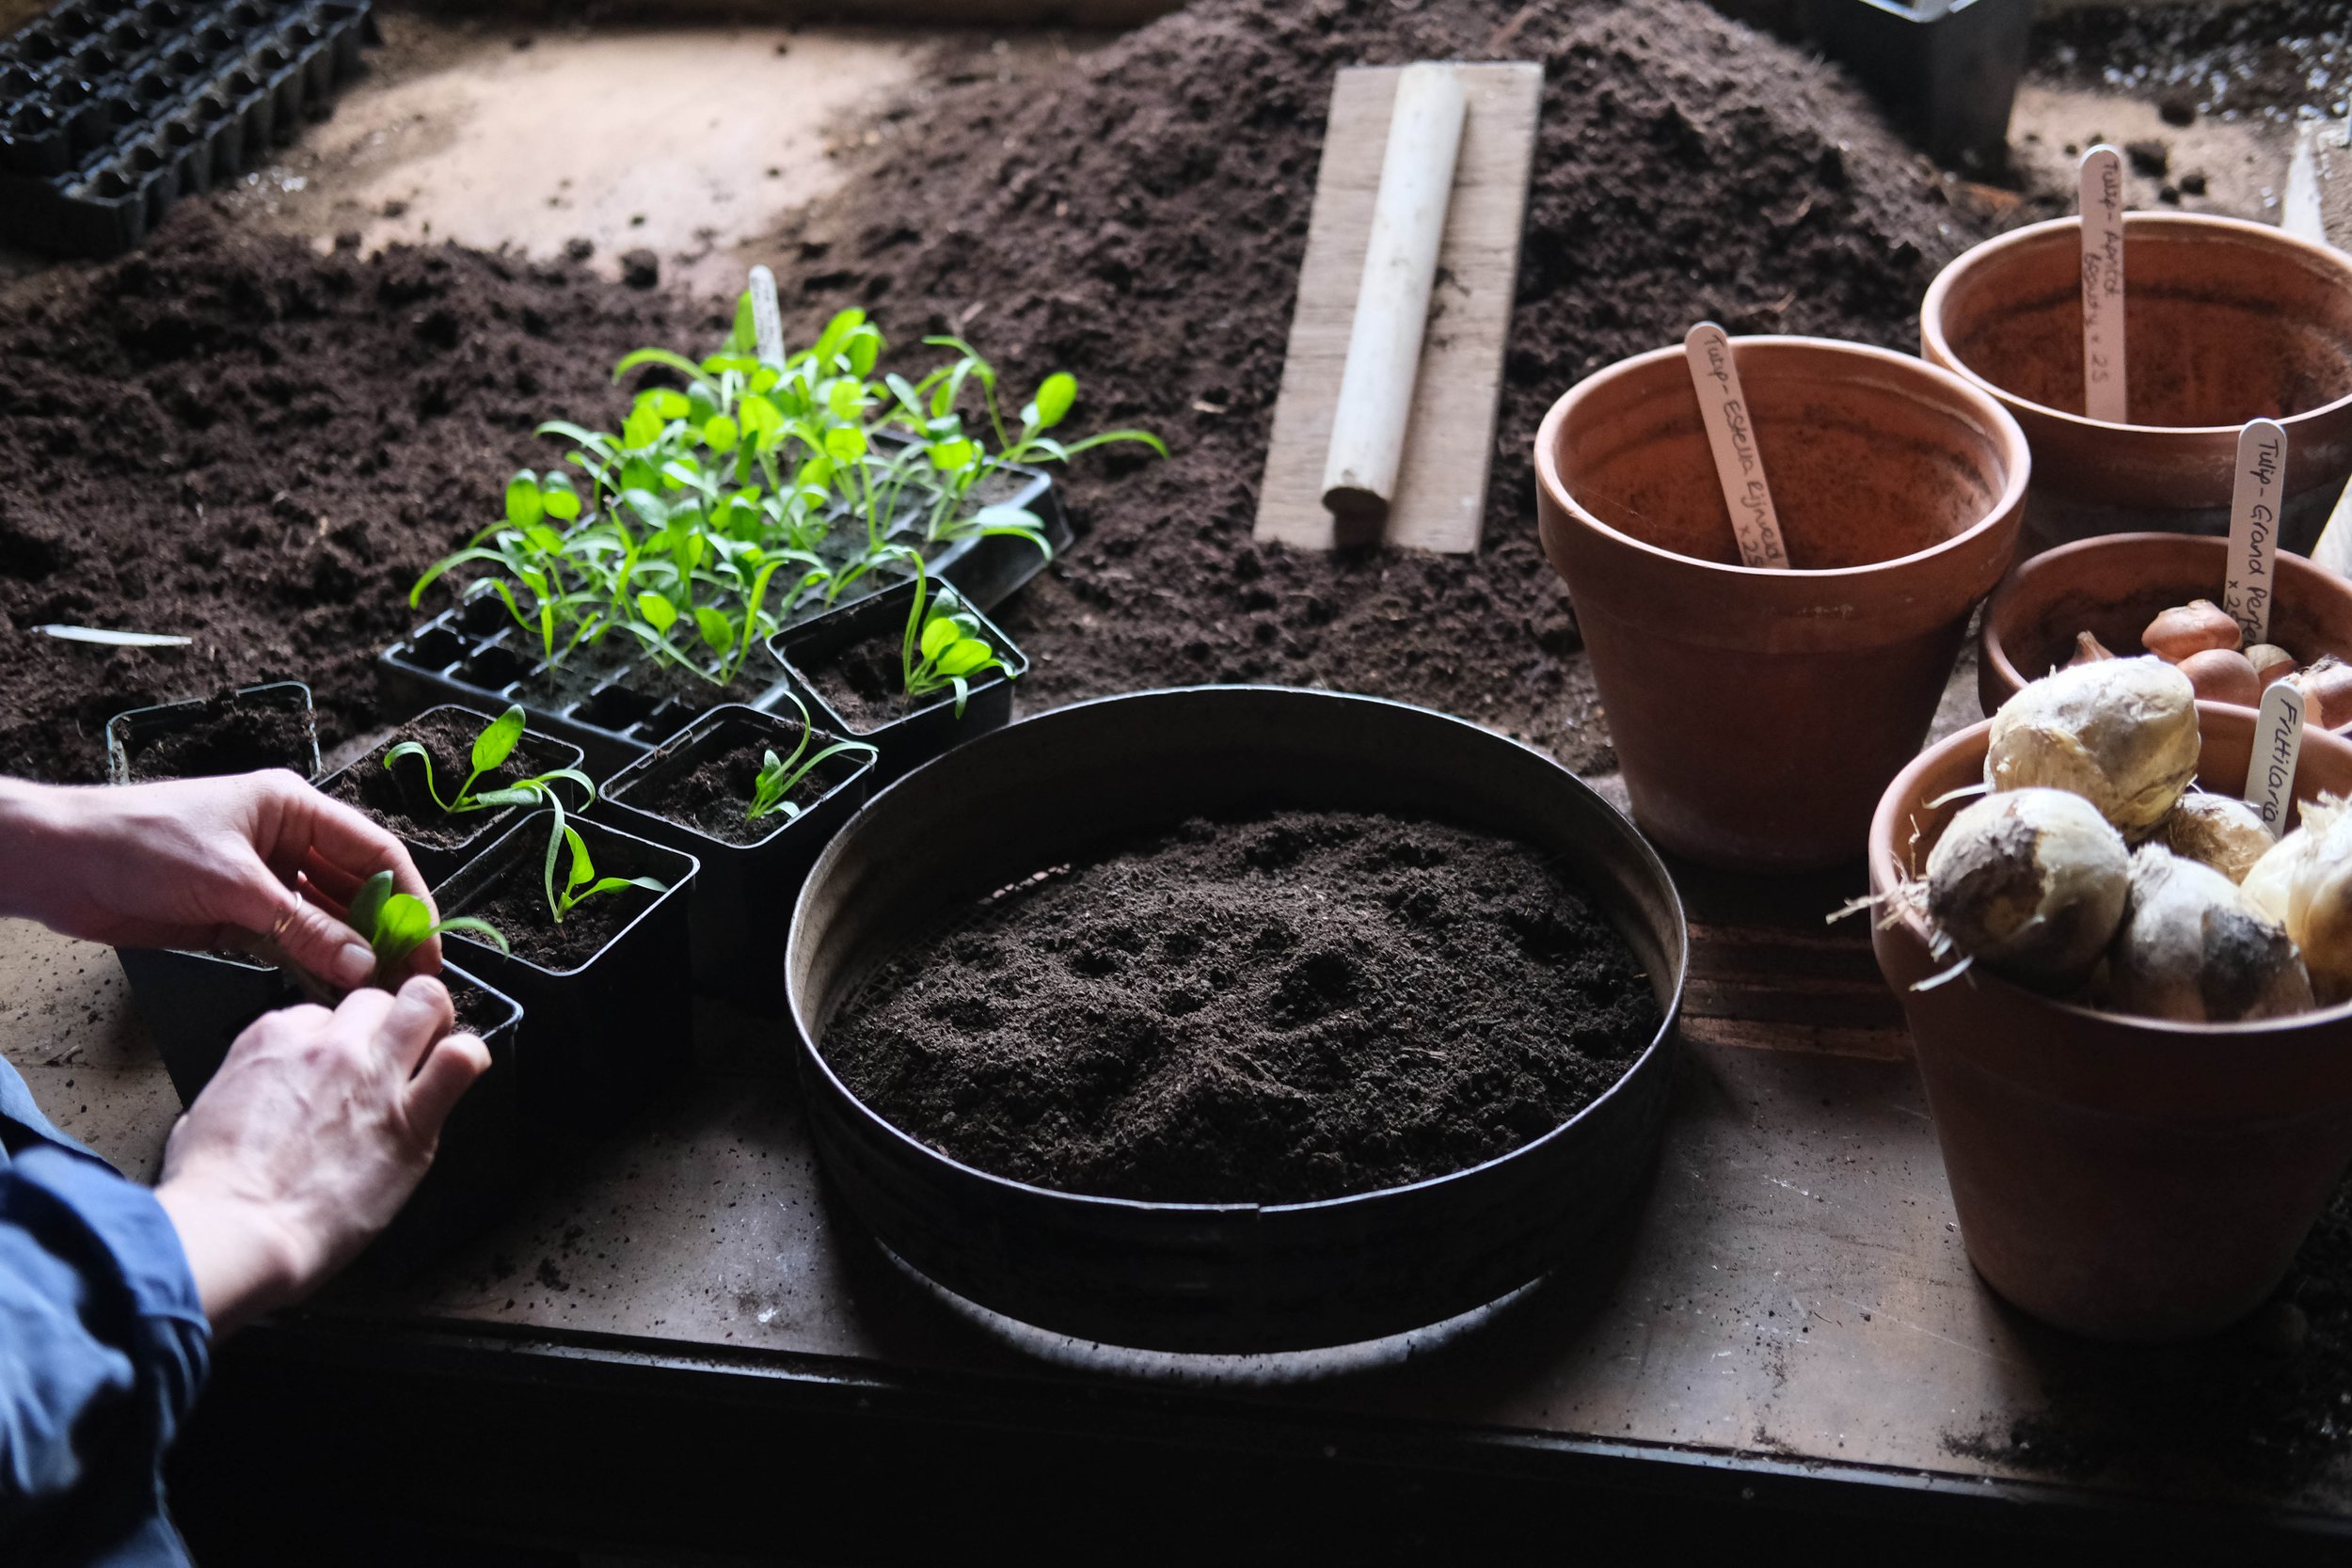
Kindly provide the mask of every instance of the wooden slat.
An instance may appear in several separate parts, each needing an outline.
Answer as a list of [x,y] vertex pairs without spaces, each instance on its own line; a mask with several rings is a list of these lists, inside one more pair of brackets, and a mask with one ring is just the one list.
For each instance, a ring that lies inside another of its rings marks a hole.
[[[1385,539],[1393,546],[1463,554],[1478,548],[1540,99],[1541,68],[1532,64],[1457,65],[1470,103],[1402,466]],[[1379,179],[1397,68],[1348,68],[1335,80],[1310,230],[1259,503],[1254,537],[1318,550],[1335,546],[1333,520],[1320,503],[1320,485]]]

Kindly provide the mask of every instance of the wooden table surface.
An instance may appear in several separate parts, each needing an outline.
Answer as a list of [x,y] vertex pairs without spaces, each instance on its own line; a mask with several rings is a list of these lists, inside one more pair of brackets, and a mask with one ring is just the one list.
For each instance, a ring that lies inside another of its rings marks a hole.
[[[423,1276],[396,1287],[348,1279],[302,1314],[248,1331],[223,1356],[218,1402],[244,1412],[242,1441],[280,1443],[342,1507],[399,1512],[404,1487],[431,1482],[437,1513],[518,1534],[675,1540],[690,1517],[713,1549],[743,1549],[758,1508],[707,1490],[746,1454],[796,1452],[804,1470],[855,1450],[864,1464],[950,1465],[959,1476],[1048,1454],[1063,1466],[1133,1444],[1176,1444],[1175,1477],[1253,1452],[1258,1475],[1358,1456],[1378,1476],[1690,1493],[1695,1508],[1776,1502],[1810,1513],[1959,1510],[1957,1528],[2028,1518],[2107,1529],[2098,1489],[2061,1488],[1981,1456],[2017,1419],[2046,1408],[2071,1343],[2004,1308],[1969,1270],[1897,1006],[1876,974],[1862,922],[1821,920],[1861,883],[1860,866],[1838,875],[1765,882],[1677,870],[1694,933],[1681,1082],[1653,1182],[1614,1239],[1579,1265],[1469,1321],[1353,1352],[1264,1359],[1138,1356],[1017,1329],[939,1296],[892,1265],[822,1192],[799,1108],[785,1030],[710,1005],[697,1013],[703,1068],[621,1135],[555,1148],[515,1214]],[[177,1104],[108,951],[0,923],[0,1041],[57,1120],[134,1175],[151,1176]],[[2236,1497],[2168,1477],[2161,1497],[2111,1482],[2139,1528],[2332,1529],[2352,1520],[2352,1468],[2290,1497]],[[524,1498],[460,1460],[470,1447],[582,1445]],[[595,1455],[618,1449],[640,1477],[675,1463],[660,1487],[592,1476]],[[363,1463],[339,1421],[365,1425],[381,1452]],[[866,1545],[903,1523],[863,1511]],[[1968,715],[1956,685],[1945,728]]]

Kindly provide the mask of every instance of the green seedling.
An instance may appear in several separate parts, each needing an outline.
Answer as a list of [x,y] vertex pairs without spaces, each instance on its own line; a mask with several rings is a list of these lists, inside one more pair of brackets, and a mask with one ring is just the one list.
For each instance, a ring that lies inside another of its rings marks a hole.
[[991,670],[1009,672],[985,639],[977,617],[959,607],[950,591],[943,587],[927,603],[929,581],[918,553],[906,551],[914,571],[913,596],[902,643],[903,690],[908,699],[917,699],[951,687],[955,693],[954,712],[961,719],[970,696],[970,678]]
[[[563,822],[559,807],[556,832],[550,837],[545,868],[546,891],[552,918],[559,926],[569,911],[589,897],[635,886],[659,894],[668,891],[666,884],[650,878],[597,877],[587,845],[576,830]],[[558,890],[556,873],[559,852],[568,845],[570,855],[564,886]]]
[[368,940],[377,961],[373,984],[381,989],[396,990],[407,959],[427,941],[445,932],[466,931],[496,946],[502,953],[509,951],[509,943],[496,928],[479,918],[459,916],[436,923],[426,903],[411,895],[394,892],[392,872],[378,871],[364,881],[348,907],[348,924]]
[[595,794],[593,783],[578,769],[564,768],[520,781],[511,786],[475,793],[472,786],[482,776],[502,766],[515,751],[526,725],[526,711],[518,705],[511,706],[475,736],[469,757],[471,770],[453,800],[443,800],[437,788],[430,753],[419,743],[411,740],[395,746],[385,755],[384,766],[389,770],[403,758],[414,756],[424,769],[427,793],[447,816],[508,806],[533,804],[551,796],[552,781],[565,779],[580,784],[592,801]]
[[795,696],[789,698],[799,712],[801,723],[799,738],[789,755],[781,759],[773,750],[765,751],[762,768],[755,779],[753,798],[745,820],[754,821],[781,811],[787,821],[801,814],[801,808],[787,799],[818,766],[837,755],[862,753],[869,759],[879,757],[879,749],[862,742],[839,741],[803,759],[816,736],[803,705]]

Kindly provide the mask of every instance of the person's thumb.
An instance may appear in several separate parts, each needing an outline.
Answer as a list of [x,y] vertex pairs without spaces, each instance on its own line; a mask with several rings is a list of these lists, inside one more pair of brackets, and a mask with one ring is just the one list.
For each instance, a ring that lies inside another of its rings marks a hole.
[[409,1125],[420,1140],[437,1140],[443,1124],[463,1094],[492,1065],[488,1050],[480,1038],[470,1034],[453,1033],[437,1042],[406,1085],[405,1111]]
[[346,991],[368,983],[374,971],[374,957],[367,942],[337,917],[289,890],[263,872],[256,872],[256,884],[247,884],[252,905],[236,922],[261,939],[294,966]]

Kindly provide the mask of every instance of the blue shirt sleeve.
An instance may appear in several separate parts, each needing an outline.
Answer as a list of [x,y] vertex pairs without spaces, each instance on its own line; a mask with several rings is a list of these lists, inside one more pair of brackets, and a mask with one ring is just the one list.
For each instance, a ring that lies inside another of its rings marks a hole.
[[43,1130],[0,1119],[0,1135],[15,1151],[0,1155],[0,1560],[14,1563],[147,1564],[185,1561],[162,1508],[161,1459],[202,1383],[209,1361],[209,1329],[178,1235],[151,1193]]

